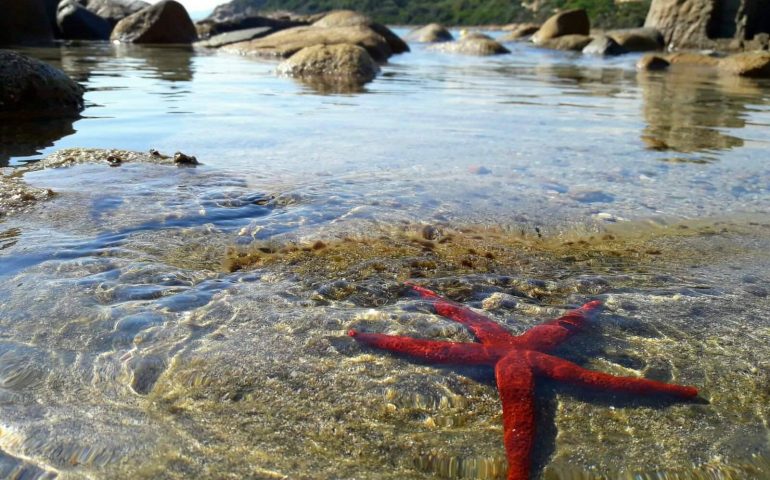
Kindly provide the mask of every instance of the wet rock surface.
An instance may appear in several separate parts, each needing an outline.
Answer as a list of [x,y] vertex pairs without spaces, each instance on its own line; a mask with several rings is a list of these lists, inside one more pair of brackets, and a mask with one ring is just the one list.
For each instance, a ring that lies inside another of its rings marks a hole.
[[357,12],[349,10],[340,10],[327,13],[313,23],[313,26],[321,28],[328,28],[358,26],[368,27],[385,39],[394,54],[408,52],[409,48],[407,44],[387,27],[383,25],[373,21],[367,16]]
[[627,51],[636,52],[655,51],[664,49],[664,40],[663,36],[657,29],[651,28],[634,28],[630,29],[611,30],[606,32],[606,35],[610,37]]
[[301,50],[280,64],[276,70],[279,74],[302,79],[303,78],[311,77],[317,81],[325,80],[330,83],[355,84],[361,84],[371,81],[379,71],[378,65],[364,49],[354,45],[342,44],[328,46],[318,45]]
[[84,88],[72,80],[63,72],[43,62],[11,51],[0,50],[0,118],[32,119],[37,118],[76,117],[84,107],[83,100]]
[[572,51],[581,51],[585,48],[593,41],[592,37],[586,35],[572,34],[556,37],[541,41],[537,45],[541,47],[557,50]]
[[584,54],[588,54],[608,56],[614,56],[628,53],[628,50],[623,47],[619,44],[610,36],[601,35],[593,38],[590,43],[585,46],[582,51]]
[[110,38],[114,41],[129,43],[160,44],[188,44],[197,40],[197,31],[184,6],[173,0],[163,0],[123,19],[115,25]]
[[430,47],[431,49],[439,52],[457,54],[479,56],[487,56],[511,53],[509,50],[498,42],[489,38],[470,36],[456,41],[439,43]]
[[584,9],[573,9],[557,13],[549,18],[532,37],[532,41],[536,44],[541,44],[555,38],[567,35],[580,35],[587,36],[590,32],[590,22],[587,13]]

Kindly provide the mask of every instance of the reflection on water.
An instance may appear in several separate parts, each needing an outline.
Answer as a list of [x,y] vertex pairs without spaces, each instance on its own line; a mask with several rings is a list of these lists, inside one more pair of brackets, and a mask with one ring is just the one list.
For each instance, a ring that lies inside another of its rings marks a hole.
[[174,46],[170,47],[156,46],[151,47],[127,44],[113,45],[115,58],[131,61],[139,61],[144,64],[140,68],[154,72],[150,77],[169,82],[188,82],[193,80],[194,72],[193,62],[194,50],[192,46]]
[[664,74],[645,72],[640,72],[637,77],[642,89],[644,100],[644,117],[648,124],[641,137],[649,149],[687,153],[729,149],[743,146],[745,140],[731,133],[745,127],[749,108],[747,104],[764,93],[761,86],[749,79],[705,75],[702,71],[673,70]]
[[16,157],[27,157],[39,154],[43,149],[53,146],[55,142],[67,136],[76,133],[73,125],[76,120],[71,118],[65,119],[52,119],[31,121],[27,120],[16,120],[0,119],[0,167],[8,166],[9,159]]

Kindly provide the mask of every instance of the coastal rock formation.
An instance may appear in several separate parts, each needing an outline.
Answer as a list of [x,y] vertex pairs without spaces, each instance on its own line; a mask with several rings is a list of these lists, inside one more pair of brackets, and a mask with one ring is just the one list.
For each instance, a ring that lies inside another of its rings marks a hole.
[[360,25],[356,26],[325,28],[316,26],[296,27],[280,31],[263,38],[233,44],[222,47],[226,51],[247,55],[269,56],[287,58],[304,48],[319,45],[352,44],[365,48],[375,61],[384,61],[391,56],[392,51],[386,40],[380,35],[368,27]]
[[662,50],[664,46],[664,40],[662,34],[656,28],[634,28],[630,29],[626,29],[612,30],[605,33],[622,47],[628,51],[634,52],[653,51]]
[[542,27],[538,24],[532,23],[523,23],[521,24],[517,24],[512,27],[507,34],[500,38],[500,41],[516,41],[530,36],[534,34]]
[[436,23],[432,23],[411,31],[405,38],[409,41],[419,43],[435,43],[455,40],[450,32],[443,25]]
[[625,48],[619,45],[611,36],[601,35],[600,36],[594,37],[589,44],[584,47],[582,51],[585,54],[590,54],[608,56],[622,55],[629,52]]
[[59,33],[61,38],[68,39],[97,40],[105,40],[109,39],[112,29],[112,25],[105,19],[87,9],[75,0],[62,0],[59,4],[56,19]]
[[47,43],[53,41],[53,31],[50,19],[47,15],[47,4],[42,0],[3,0],[0,4],[0,45],[35,44]]
[[0,118],[26,119],[39,118],[76,117],[83,108],[83,88],[71,79],[63,72],[45,63],[11,51],[0,50]]
[[532,41],[537,44],[542,44],[552,39],[567,35],[582,35],[587,36],[590,32],[590,22],[587,13],[584,9],[572,9],[555,14],[548,19],[532,37]]
[[215,35],[201,41],[195,43],[195,46],[209,48],[217,48],[236,43],[249,41],[257,38],[261,38],[274,33],[274,30],[269,27],[256,27],[247,29],[231,31]]
[[581,51],[592,42],[593,38],[587,35],[575,34],[568,35],[564,35],[549,39],[540,43],[539,46],[556,50],[575,51]]
[[80,4],[90,11],[109,22],[112,28],[121,20],[150,6],[147,2],[139,0],[78,0]]
[[721,39],[751,40],[761,32],[770,32],[770,6],[766,0],[653,0],[644,26],[655,28],[662,32],[667,45],[673,48],[711,48]]
[[663,57],[652,55],[645,56],[637,63],[637,68],[641,70],[662,70],[669,66],[692,67],[702,67],[714,70],[717,73],[734,76],[753,78],[770,78],[770,52],[761,51],[738,53],[721,58],[703,54],[686,52],[671,54]]
[[111,40],[128,43],[145,43],[188,44],[197,40],[196,28],[184,7],[179,3],[173,0],[165,0],[146,8],[121,20],[115,27],[112,33]]
[[366,50],[356,45],[343,44],[335,45],[317,45],[305,48],[296,53],[279,65],[277,70],[279,74],[304,79],[312,76],[314,80],[322,80],[332,84],[336,83],[349,84],[362,84],[372,80],[379,71],[379,67]]
[[230,32],[260,28],[267,28],[269,33],[274,33],[278,31],[293,27],[307,25],[307,23],[286,19],[279,19],[261,16],[250,16],[248,17],[241,17],[219,21],[211,19],[206,19],[196,23],[197,32],[200,38],[207,38]]
[[479,56],[486,56],[511,53],[510,51],[498,42],[490,38],[481,37],[473,35],[469,35],[457,41],[441,43],[431,46],[432,50],[448,53]]
[[328,13],[313,23],[313,26],[321,28],[349,27],[356,26],[360,26],[367,27],[383,37],[387,42],[392,52],[395,54],[403,53],[409,51],[408,45],[387,27],[378,23],[374,22],[367,16],[357,12],[349,10],[340,10]]

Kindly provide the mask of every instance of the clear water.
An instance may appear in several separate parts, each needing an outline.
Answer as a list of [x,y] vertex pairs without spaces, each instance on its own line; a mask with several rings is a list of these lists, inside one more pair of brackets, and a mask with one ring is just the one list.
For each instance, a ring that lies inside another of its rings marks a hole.
[[[559,354],[590,368],[700,386],[707,403],[693,404],[608,396],[545,383],[538,388],[538,440],[534,474],[547,478],[769,478],[770,432],[768,257],[770,82],[720,77],[700,71],[636,73],[634,56],[607,59],[544,51],[512,43],[513,54],[488,59],[445,55],[415,45],[412,53],[396,56],[362,92],[335,94],[274,75],[275,62],[176,48],[118,47],[100,44],[25,51],[61,67],[88,88],[82,120],[1,127],[0,159],[32,186],[54,190],[54,197],[0,220],[0,469],[4,476],[86,478],[505,478],[499,406],[493,375],[483,369],[437,368],[356,346],[344,333],[350,328],[472,342],[468,332],[436,316],[400,284],[410,278],[478,308],[518,332],[589,298],[603,298],[606,310]],[[141,161],[110,167],[105,160],[52,169],[37,159],[74,147],[194,154],[203,165],[187,169]]]

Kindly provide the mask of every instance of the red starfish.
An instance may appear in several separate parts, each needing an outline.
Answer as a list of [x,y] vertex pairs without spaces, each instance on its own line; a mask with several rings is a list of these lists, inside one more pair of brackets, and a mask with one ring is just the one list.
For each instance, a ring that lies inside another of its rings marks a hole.
[[409,285],[423,297],[432,299],[437,313],[468,327],[481,343],[467,343],[436,341],[399,336],[358,332],[352,329],[347,333],[359,342],[379,348],[419,358],[433,363],[494,366],[503,409],[504,442],[508,461],[508,480],[529,480],[530,459],[535,433],[534,385],[536,376],[542,376],[579,386],[635,394],[662,394],[690,400],[698,395],[696,387],[669,384],[641,378],[621,377],[585,369],[575,364],[547,353],[578,332],[586,323],[587,315],[601,306],[601,301],[592,301],[558,318],[534,327],[520,335],[513,335],[500,325],[462,305],[446,300],[428,289],[415,285]]

